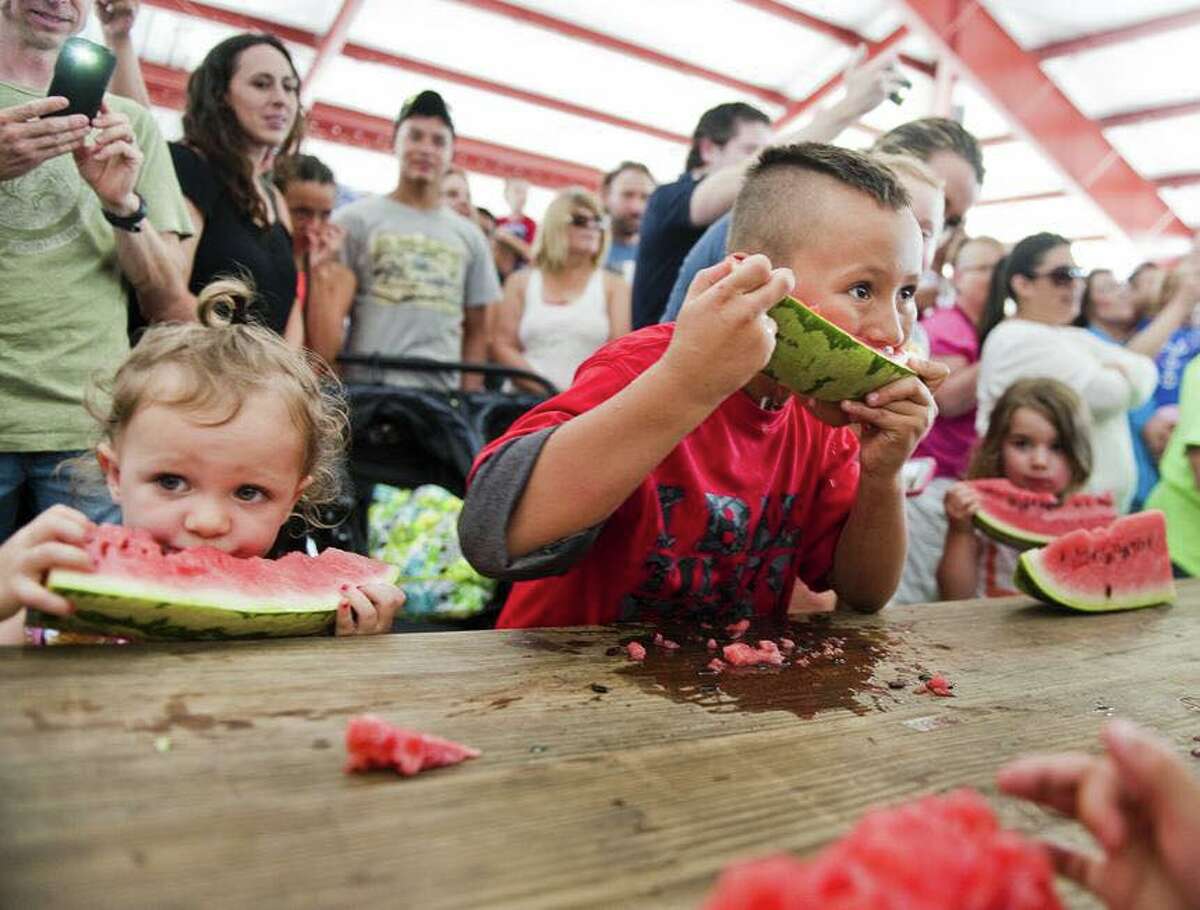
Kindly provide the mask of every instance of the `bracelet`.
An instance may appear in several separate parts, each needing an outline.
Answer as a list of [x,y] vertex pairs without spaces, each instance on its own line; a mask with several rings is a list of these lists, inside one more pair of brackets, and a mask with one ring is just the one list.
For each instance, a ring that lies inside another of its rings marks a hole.
[[146,218],[148,209],[145,199],[140,194],[136,194],[139,204],[137,210],[130,216],[118,216],[101,207],[102,215],[109,224],[117,229],[133,233],[141,232],[141,223]]

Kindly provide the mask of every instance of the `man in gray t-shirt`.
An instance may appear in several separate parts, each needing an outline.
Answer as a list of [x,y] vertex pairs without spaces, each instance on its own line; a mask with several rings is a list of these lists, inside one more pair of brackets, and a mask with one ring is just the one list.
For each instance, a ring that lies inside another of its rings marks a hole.
[[[406,102],[397,121],[396,148],[400,163],[399,186],[388,196],[361,199],[337,211],[333,220],[346,231],[341,258],[357,277],[353,298],[327,312],[309,314],[309,332],[314,349],[328,357],[331,352],[417,357],[447,361],[485,362],[487,358],[487,308],[501,297],[495,269],[485,238],[477,226],[443,205],[441,183],[452,156],[454,134],[449,112],[438,93],[426,90]],[[383,380],[399,385],[453,388],[454,374],[384,371]],[[347,380],[370,380],[378,377],[370,368],[346,368]],[[480,389],[483,378],[477,374],[464,374],[461,384],[464,389]],[[348,332],[343,325],[349,315]]]

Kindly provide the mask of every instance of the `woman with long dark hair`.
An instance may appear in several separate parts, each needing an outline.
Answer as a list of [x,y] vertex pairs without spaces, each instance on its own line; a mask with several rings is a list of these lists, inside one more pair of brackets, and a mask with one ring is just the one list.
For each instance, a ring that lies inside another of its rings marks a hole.
[[287,206],[268,176],[277,153],[294,151],[304,130],[299,101],[300,79],[288,51],[280,40],[268,34],[239,34],[215,45],[189,79],[182,142],[170,144],[172,156],[196,231],[183,245],[189,285],[194,294],[218,276],[235,276],[253,283],[258,301],[256,319],[298,345],[303,342],[303,315],[296,303],[297,276]]
[[[1088,489],[1111,491],[1120,510],[1128,509],[1136,487],[1137,475],[1127,413],[1147,401],[1154,391],[1158,374],[1151,359],[1104,341],[1087,330],[1070,325],[1079,314],[1084,278],[1072,257],[1069,241],[1057,234],[1039,233],[1022,239],[994,271],[980,330],[982,348],[978,383],[976,426],[981,436],[986,430],[993,406],[1013,381],[1035,377],[1056,378],[1078,392],[1091,411],[1095,461]],[[1015,315],[1006,319],[1008,301],[1016,303]]]

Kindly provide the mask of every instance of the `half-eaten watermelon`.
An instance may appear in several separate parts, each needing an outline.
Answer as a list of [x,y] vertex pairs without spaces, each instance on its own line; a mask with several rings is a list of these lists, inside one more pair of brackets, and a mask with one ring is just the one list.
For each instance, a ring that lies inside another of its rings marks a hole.
[[38,613],[30,622],[64,630],[141,639],[227,639],[316,635],[332,629],[343,586],[393,582],[399,570],[369,558],[330,548],[315,557],[293,552],[277,560],[235,557],[209,546],[168,553],[144,530],[102,524],[85,545],[96,569],[90,572],[55,569],[49,573],[48,588],[72,601],[76,612],[65,618]]
[[824,318],[796,299],[789,296],[780,301],[767,313],[777,324],[776,346],[764,373],[798,394],[823,401],[856,400],[895,380],[917,374],[902,363],[906,356],[902,351],[890,357],[870,347]]
[[1021,550],[1044,545],[1071,531],[1104,527],[1118,518],[1111,493],[1088,494],[1082,493],[1072,495],[1060,502],[1053,494],[1024,490],[1003,478],[967,481],[979,495],[981,501],[974,517],[974,524],[991,538]]
[[995,910],[1058,910],[1062,906],[1054,890],[1052,866],[1043,850],[1014,832],[1002,830],[986,801],[975,791],[961,790],[867,813],[847,835],[808,860],[785,855],[730,865],[722,874],[704,910],[912,910],[961,910],[968,907]]
[[1166,538],[1165,515],[1160,511],[1152,510],[1119,518],[1107,527],[1092,531],[1081,530],[1064,535],[1043,548],[1026,551],[1020,555],[1014,581],[1019,589],[1045,602],[1090,612],[1102,612],[1151,606],[1173,602],[1176,593]]

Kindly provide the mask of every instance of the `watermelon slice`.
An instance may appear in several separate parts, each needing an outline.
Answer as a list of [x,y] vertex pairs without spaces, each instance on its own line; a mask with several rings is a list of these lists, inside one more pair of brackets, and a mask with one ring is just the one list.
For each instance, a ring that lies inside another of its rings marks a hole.
[[1080,530],[1064,535],[1043,548],[1026,551],[1020,557],[1014,581],[1019,589],[1045,602],[1089,612],[1102,612],[1151,606],[1173,602],[1176,593],[1166,539],[1165,515],[1160,511],[1152,510],[1120,518],[1107,527],[1092,531]]
[[337,549],[327,549],[315,558],[293,552],[277,560],[235,557],[209,546],[168,553],[146,531],[102,524],[86,544],[96,569],[87,573],[58,569],[49,572],[48,587],[71,601],[77,611],[67,618],[38,614],[30,623],[71,631],[144,639],[221,639],[313,635],[331,631],[343,585],[356,586],[373,583],[391,583],[399,570],[383,563]]
[[394,726],[374,715],[366,714],[350,718],[346,732],[347,763],[344,770],[348,773],[378,769],[392,769],[403,776],[412,776],[422,771],[456,764],[481,755],[480,751],[445,739]]
[[1089,494],[1081,493],[1070,496],[1060,502],[1053,494],[1030,491],[1017,487],[1005,479],[996,478],[967,481],[980,495],[981,503],[973,518],[975,526],[997,541],[1022,550],[1044,545],[1070,531],[1106,527],[1118,517],[1111,493]]
[[895,380],[916,374],[901,362],[905,355],[899,352],[892,357],[871,348],[789,295],[768,312],[778,327],[775,351],[763,372],[800,395],[824,401],[856,400]]
[[1062,906],[1054,890],[1052,866],[1042,849],[1013,832],[1002,830],[986,801],[975,791],[961,790],[867,813],[847,835],[807,861],[785,855],[730,865],[722,874],[704,910],[913,910],[961,910],[968,907],[994,910],[1059,910]]

